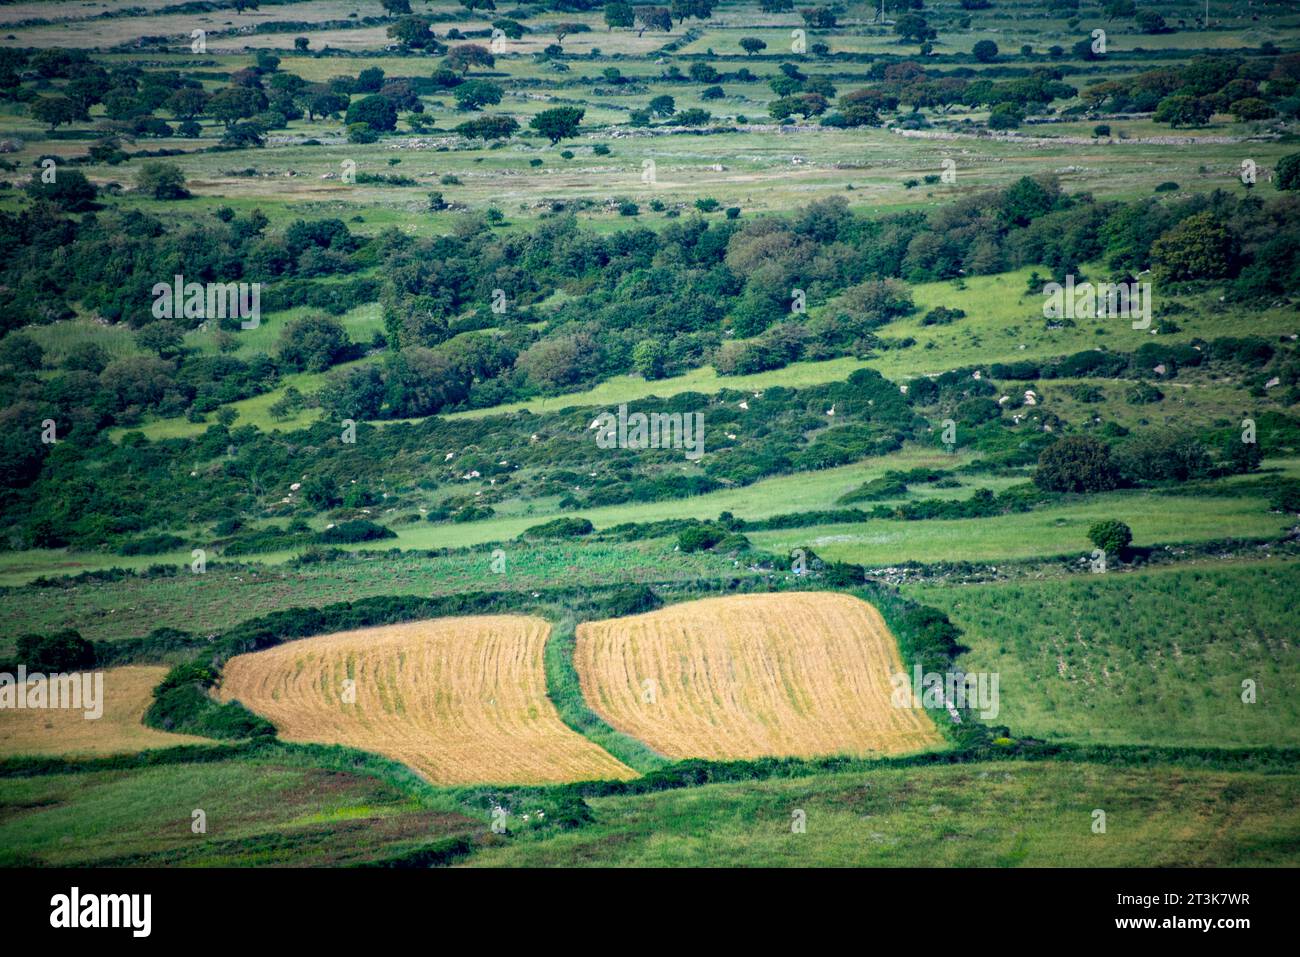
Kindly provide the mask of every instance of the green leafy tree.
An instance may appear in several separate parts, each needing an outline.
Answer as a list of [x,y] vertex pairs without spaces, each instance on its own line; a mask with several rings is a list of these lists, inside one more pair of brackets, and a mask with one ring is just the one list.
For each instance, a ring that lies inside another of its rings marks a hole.
[[278,346],[278,358],[285,367],[293,371],[322,372],[350,355],[352,344],[344,327],[338,320],[328,316],[305,316],[290,322],[281,331]]
[[1118,484],[1117,470],[1111,460],[1109,446],[1090,436],[1065,436],[1041,453],[1033,479],[1035,484],[1046,491],[1082,493],[1114,490]]
[[192,119],[202,114],[206,109],[209,97],[202,89],[191,88],[187,87],[176,91],[169,96],[165,104],[167,109],[175,116],[182,119]]
[[456,87],[453,94],[460,109],[473,111],[481,109],[483,106],[499,104],[503,96],[503,88],[497,83],[487,80],[470,80]]
[[373,94],[350,104],[346,112],[345,121],[348,125],[363,124],[371,130],[377,132],[392,131],[396,127],[397,111],[391,100],[383,95]]
[[1281,158],[1276,165],[1274,172],[1274,184],[1278,190],[1295,190],[1300,189],[1300,153],[1293,153]]
[[621,28],[633,28],[635,21],[635,11],[631,4],[618,0],[618,2],[607,3],[604,8],[604,19],[608,29]]
[[159,200],[174,200],[187,198],[190,194],[186,188],[184,175],[180,168],[173,164],[155,161],[143,164],[137,174],[137,188]]
[[540,112],[531,119],[529,127],[549,139],[552,146],[564,139],[574,137],[585,114],[585,110],[573,107],[559,107]]
[[96,189],[79,170],[56,169],[53,182],[45,182],[41,172],[34,173],[24,189],[33,198],[49,201],[68,212],[83,212],[91,208],[96,196]]
[[974,44],[972,53],[978,62],[985,63],[989,63],[994,61],[997,57],[1000,51],[996,43],[991,40],[983,39]]
[[243,87],[229,87],[216,92],[207,103],[207,111],[211,116],[229,127],[238,121],[255,115],[265,108],[267,101],[265,95],[259,90]]
[[762,39],[754,37],[743,37],[739,42],[740,47],[745,51],[747,55],[753,55],[767,48],[767,44]]
[[1184,219],[1155,241],[1151,248],[1153,274],[1157,280],[1180,281],[1217,279],[1231,276],[1239,260],[1239,241],[1235,233],[1212,211],[1207,210]]
[[164,359],[175,357],[182,350],[184,330],[176,323],[168,320],[160,320],[148,324],[140,328],[135,335],[135,341],[140,348],[153,353]]
[[453,47],[446,56],[443,62],[446,67],[464,75],[473,67],[489,68],[495,65],[495,58],[487,48],[479,44],[466,43]]

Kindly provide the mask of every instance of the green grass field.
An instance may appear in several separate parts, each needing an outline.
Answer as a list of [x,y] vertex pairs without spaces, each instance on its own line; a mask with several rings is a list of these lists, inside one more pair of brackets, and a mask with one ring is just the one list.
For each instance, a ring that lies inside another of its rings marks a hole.
[[[638,797],[591,799],[597,822],[575,832],[520,842],[476,854],[469,863],[485,866],[573,867],[590,866],[675,867],[1009,867],[1169,867],[1277,865],[1292,861],[1300,824],[1292,806],[1297,776],[1156,769],[1121,769],[1089,764],[997,762],[992,764],[807,777],[790,780],[715,785]],[[1106,811],[1106,834],[1092,833],[1093,810]],[[793,814],[803,810],[806,832],[792,833]]]
[[[1019,734],[1089,743],[1166,744],[1225,747],[1294,746],[1300,742],[1300,713],[1296,712],[1300,670],[1291,597],[1300,583],[1300,568],[1293,562],[1265,562],[1084,575],[1071,579],[960,586],[908,586],[908,595],[944,610],[963,631],[963,643],[972,649],[959,660],[965,670],[1000,673],[1001,712],[995,720]],[[1242,702],[1243,681],[1254,681],[1256,702]]]

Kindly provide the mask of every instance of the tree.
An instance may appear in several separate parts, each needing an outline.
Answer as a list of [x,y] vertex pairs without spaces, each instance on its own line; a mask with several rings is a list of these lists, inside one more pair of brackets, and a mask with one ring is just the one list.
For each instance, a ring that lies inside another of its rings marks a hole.
[[1132,535],[1131,529],[1123,522],[1116,520],[1106,520],[1093,524],[1088,531],[1088,539],[1097,548],[1109,556],[1122,556],[1124,552],[1131,543]]
[[385,379],[387,400],[394,414],[400,416],[422,416],[436,414],[445,407],[460,402],[468,395],[471,379],[466,370],[458,367],[442,352],[418,346],[411,346],[399,350],[388,360]]
[[352,103],[347,109],[345,121],[348,125],[361,124],[376,132],[390,131],[396,128],[397,110],[390,99],[377,93]]
[[903,41],[922,42],[931,38],[937,34],[929,25],[925,18],[919,14],[909,13],[899,17],[894,25],[894,31]]
[[29,105],[29,113],[34,119],[47,124],[52,131],[60,125],[69,124],[78,119],[88,118],[88,113],[74,101],[64,96],[54,96],[50,97],[39,97]]
[[1189,96],[1176,94],[1162,99],[1156,108],[1156,114],[1151,118],[1159,124],[1168,124],[1176,130],[1181,126],[1206,126],[1214,113],[1214,102],[1207,96]]
[[1230,276],[1234,271],[1239,259],[1239,241],[1231,229],[1218,218],[1214,212],[1207,210],[1184,219],[1157,239],[1151,246],[1151,257],[1153,273],[1158,280],[1181,281],[1215,279]]
[[524,36],[525,30],[521,23],[511,19],[500,19],[493,22],[492,26],[496,29],[500,30],[507,38],[514,40],[520,39]]
[[310,42],[309,38],[304,36],[294,37],[294,48],[296,52],[307,52],[309,48]]
[[44,360],[44,349],[26,332],[16,331],[5,336],[0,342],[0,368],[30,372],[40,371]]
[[753,55],[765,49],[767,45],[762,39],[753,37],[743,37],[739,42],[740,47],[745,51],[747,55]]
[[638,37],[642,36],[648,28],[667,33],[672,31],[672,15],[667,7],[642,6],[635,8],[635,19],[640,25],[638,32]]
[[266,107],[266,97],[261,91],[245,87],[228,87],[215,93],[207,103],[207,110],[211,116],[229,127],[239,120],[253,116]]
[[1033,480],[1038,487],[1048,491],[1081,493],[1113,490],[1118,484],[1117,472],[1110,458],[1110,447],[1092,436],[1065,436],[1041,453]]
[[632,357],[634,370],[647,380],[655,380],[663,377],[667,356],[667,351],[660,340],[654,339],[646,339],[637,343],[633,350]]
[[629,28],[633,27],[635,22],[635,12],[632,5],[622,0],[616,0],[616,2],[607,3],[604,8],[604,17],[607,27],[611,30],[616,27]]
[[1108,22],[1116,19],[1132,17],[1136,11],[1136,5],[1134,0],[1108,0],[1104,7],[1104,11]]
[[325,384],[317,396],[321,408],[336,421],[348,418],[359,420],[377,418],[382,407],[385,393],[385,385],[379,368],[372,364],[359,367],[333,370],[325,380]]
[[40,172],[34,173],[26,187],[26,191],[32,198],[50,201],[66,212],[83,212],[90,209],[96,196],[96,189],[79,170],[56,169],[54,181],[45,183]]
[[278,358],[285,367],[296,372],[322,372],[348,357],[353,347],[345,329],[339,321],[330,316],[320,315],[303,317],[290,322],[281,331],[278,346]]
[[430,30],[430,21],[420,17],[404,17],[387,28],[386,34],[406,48],[419,50],[439,47],[434,33]]
[[208,103],[208,95],[201,89],[185,87],[176,91],[169,96],[165,104],[167,109],[175,116],[182,119],[191,119],[203,113]]
[[561,21],[551,25],[552,32],[556,39],[558,45],[562,45],[563,39],[570,34],[578,31],[582,25],[571,22]]
[[495,65],[495,58],[487,48],[478,44],[461,44],[451,49],[444,60],[444,64],[450,69],[457,71],[464,75],[474,66],[489,68]]
[[999,48],[995,42],[984,38],[973,45],[972,52],[977,61],[984,63],[989,63],[995,60],[999,53]]
[[1274,182],[1277,189],[1282,190],[1295,190],[1300,189],[1300,153],[1292,153],[1280,159],[1275,168]]
[[1150,10],[1144,10],[1137,13],[1135,17],[1135,23],[1142,32],[1148,34],[1157,34],[1167,32],[1168,28],[1164,19],[1160,14]]
[[137,188],[142,192],[151,194],[156,200],[174,200],[187,198],[190,194],[186,188],[184,175],[180,168],[172,164],[154,161],[145,163],[137,174]]
[[800,14],[806,26],[810,28],[833,29],[837,24],[837,18],[834,12],[825,6],[800,9]]
[[410,5],[409,0],[381,0],[381,5],[385,12],[393,16],[410,15],[412,11]]
[[380,67],[370,67],[360,71],[355,81],[354,92],[359,93],[379,93],[384,85],[385,71]]
[[533,117],[528,126],[550,140],[551,145],[555,145],[563,139],[574,137],[585,114],[585,110],[573,107],[560,107],[543,111]]
[[1230,112],[1240,121],[1247,121],[1264,120],[1273,116],[1275,112],[1273,108],[1262,99],[1255,97],[1246,97],[1233,102],[1230,107]]
[[675,102],[672,96],[665,94],[652,98],[648,105],[651,112],[656,115],[662,117],[670,117],[675,111]]
[[503,95],[503,88],[498,84],[488,80],[471,80],[456,87],[453,94],[460,109],[474,111],[486,105],[495,105],[501,102]]
[[308,119],[313,120],[318,116],[336,118],[348,108],[349,102],[348,97],[332,92],[320,92],[308,98],[307,107]]
[[177,323],[167,320],[160,320],[148,324],[140,328],[135,335],[136,344],[144,350],[155,353],[161,358],[165,359],[174,357],[181,351],[183,343],[183,330]]

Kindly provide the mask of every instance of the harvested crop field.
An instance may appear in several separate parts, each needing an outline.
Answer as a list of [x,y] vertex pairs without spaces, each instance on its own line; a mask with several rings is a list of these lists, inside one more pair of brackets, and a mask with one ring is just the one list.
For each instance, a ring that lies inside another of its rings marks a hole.
[[437,784],[523,784],[634,777],[635,772],[563,724],[546,691],[543,652],[550,625],[540,618],[507,615],[436,619],[338,633],[289,642],[271,649],[233,658],[227,663],[219,694],[222,700],[236,700],[272,721],[285,741],[348,745],[398,760]]
[[87,720],[84,709],[59,708],[27,709],[0,708],[0,756],[23,755],[96,755],[119,754],[193,743],[208,743],[207,739],[155,730],[142,724],[143,715],[152,702],[152,692],[169,670],[161,666],[124,666],[103,670],[102,716]]
[[903,670],[895,641],[875,607],[848,595],[821,592],[733,596],[682,603],[642,615],[579,625],[574,660],[588,705],[618,730],[642,740],[660,753],[675,758],[746,759],[770,755],[799,756],[890,754],[918,750],[940,741],[938,731],[923,711],[892,707],[890,675]]

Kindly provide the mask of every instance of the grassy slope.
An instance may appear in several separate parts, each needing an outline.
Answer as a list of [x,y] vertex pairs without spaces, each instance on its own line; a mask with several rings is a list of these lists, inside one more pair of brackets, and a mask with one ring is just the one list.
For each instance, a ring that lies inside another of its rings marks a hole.
[[[393,787],[372,778],[340,772],[247,760],[229,760],[220,762],[0,780],[0,866],[29,865],[81,866],[110,863],[224,866],[343,864],[382,857],[396,849],[483,829],[479,822],[447,810],[423,807]],[[207,834],[191,833],[192,811],[206,811]]]
[[[1164,568],[1149,572],[1081,576],[1073,579],[963,586],[912,586],[904,589],[911,597],[944,610],[964,632],[963,643],[972,649],[958,661],[967,670],[1000,674],[1001,712],[995,720],[1019,734],[1089,743],[1126,743],[1240,747],[1300,745],[1300,648],[1296,648],[1293,597],[1300,586],[1300,564],[1278,561],[1220,567]],[[1254,705],[1241,702],[1242,681],[1254,680],[1259,695]]]
[[[1298,776],[1112,767],[1101,765],[1005,763],[850,774],[708,786],[642,796],[592,799],[597,822],[577,831],[482,851],[470,863],[500,866],[1064,866],[1174,866],[1295,864],[1300,825],[1292,807]],[[1106,810],[1107,833],[1091,833],[1092,811]],[[806,812],[806,833],[791,833],[793,811]]]

